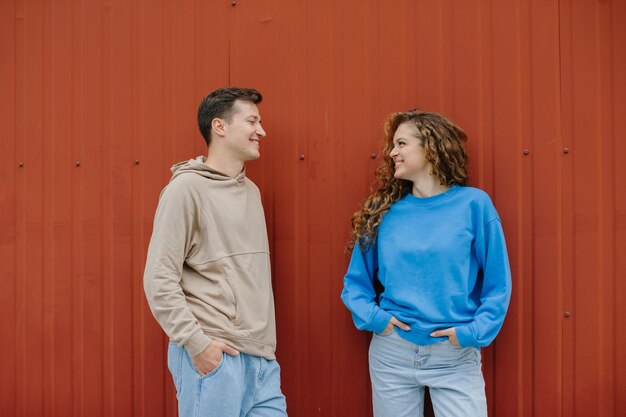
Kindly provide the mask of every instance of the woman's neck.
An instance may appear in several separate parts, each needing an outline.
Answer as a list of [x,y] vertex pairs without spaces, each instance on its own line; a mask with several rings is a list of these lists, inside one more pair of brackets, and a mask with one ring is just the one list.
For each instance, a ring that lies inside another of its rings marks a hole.
[[438,178],[431,176],[413,182],[412,191],[412,195],[419,198],[425,198],[434,196],[442,193],[449,189],[449,186],[443,185],[440,182]]

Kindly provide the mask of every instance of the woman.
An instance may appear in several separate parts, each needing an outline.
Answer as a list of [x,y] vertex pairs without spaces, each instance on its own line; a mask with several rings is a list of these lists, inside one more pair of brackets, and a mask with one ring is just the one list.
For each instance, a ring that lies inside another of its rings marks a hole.
[[[510,271],[501,222],[486,192],[468,186],[467,157],[464,148],[467,137],[459,127],[439,114],[415,110],[390,115],[385,125],[385,145],[382,164],[377,171],[378,187],[353,216],[351,242],[352,258],[344,280],[342,299],[350,311],[357,328],[374,332],[369,351],[374,417],[423,417],[424,387],[428,386],[436,416],[487,416],[487,410],[479,347],[488,345],[496,336],[502,325],[511,295]],[[375,289],[376,280],[384,287],[379,295]]]

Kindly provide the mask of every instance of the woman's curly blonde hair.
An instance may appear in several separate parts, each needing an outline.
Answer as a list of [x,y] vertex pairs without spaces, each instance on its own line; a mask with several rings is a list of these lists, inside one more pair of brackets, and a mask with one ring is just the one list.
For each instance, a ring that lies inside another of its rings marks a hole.
[[382,154],[382,161],[376,172],[376,181],[373,186],[377,188],[365,201],[361,209],[352,216],[352,229],[350,239],[346,247],[347,251],[352,251],[357,242],[364,253],[375,242],[377,231],[383,216],[393,204],[412,191],[412,181],[394,178],[394,163],[390,155],[394,146],[393,139],[395,132],[401,124],[409,122],[414,124],[419,132],[418,136],[426,152],[426,159],[434,166],[430,174],[439,179],[440,183],[447,186],[455,185],[468,186],[468,159],[464,147],[467,137],[462,129],[438,113],[427,112],[416,109],[405,112],[392,113],[386,120],[384,128],[384,148]]

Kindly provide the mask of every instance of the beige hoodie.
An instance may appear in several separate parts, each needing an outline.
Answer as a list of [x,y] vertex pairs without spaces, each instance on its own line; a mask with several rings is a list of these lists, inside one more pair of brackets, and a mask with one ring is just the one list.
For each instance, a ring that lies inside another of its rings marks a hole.
[[212,169],[204,164],[204,156],[172,166],[173,177],[161,194],[155,217],[144,276],[144,288],[149,305],[155,317],[171,340],[185,347],[192,357],[202,352],[213,339],[222,341],[242,352],[274,360],[276,343],[274,307],[271,279],[269,249],[265,221],[259,190],[253,182],[246,178],[244,172],[233,178]]

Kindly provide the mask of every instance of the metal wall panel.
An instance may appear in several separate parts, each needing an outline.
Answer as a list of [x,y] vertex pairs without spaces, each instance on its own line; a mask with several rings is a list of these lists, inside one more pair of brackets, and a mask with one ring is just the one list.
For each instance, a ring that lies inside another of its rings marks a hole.
[[582,2],[570,0],[561,4],[562,98],[563,145],[569,152],[563,157],[563,255],[564,309],[571,314],[563,326],[563,415],[580,416],[592,415],[613,416],[626,414],[625,383],[626,371],[625,354],[626,338],[622,331],[626,316],[621,304],[626,300],[625,225],[626,192],[622,180],[625,173],[625,143],[619,137],[626,126],[624,118],[626,107],[626,50],[624,43],[626,32],[619,17],[626,14],[625,2]]
[[0,304],[5,308],[0,327],[5,343],[0,344],[0,416],[174,416],[177,406],[166,365],[166,340],[144,302],[141,279],[157,196],[168,180],[170,164],[206,152],[194,123],[197,104],[207,91],[222,85],[256,86],[266,97],[261,110],[267,132],[260,161],[249,164],[249,174],[262,190],[271,243],[279,341],[278,353],[290,416],[371,416],[367,356],[368,335],[355,330],[339,298],[348,258],[343,253],[351,215],[368,193],[380,155],[383,119],[388,113],[417,106],[447,114],[469,132],[472,183],[488,191],[503,218],[514,278],[514,293],[508,318],[499,339],[483,352],[490,416],[623,416],[626,409],[626,339],[619,325],[626,320],[621,304],[626,298],[626,196],[621,180],[626,174],[626,145],[616,137],[626,129],[626,26],[626,3],[617,0],[317,1],[259,0],[1,1],[0,6],[0,152],[5,163],[0,168]]

